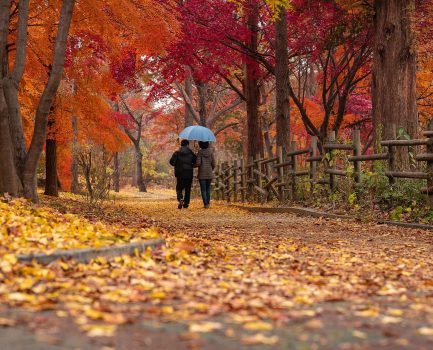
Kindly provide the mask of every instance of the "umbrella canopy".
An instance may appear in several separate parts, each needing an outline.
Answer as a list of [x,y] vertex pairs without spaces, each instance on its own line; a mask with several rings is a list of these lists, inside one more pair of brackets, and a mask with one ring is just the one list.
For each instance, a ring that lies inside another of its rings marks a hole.
[[209,129],[205,127],[197,125],[193,126],[190,126],[184,129],[179,135],[180,138],[190,140],[207,142],[216,142],[216,138],[212,131]]

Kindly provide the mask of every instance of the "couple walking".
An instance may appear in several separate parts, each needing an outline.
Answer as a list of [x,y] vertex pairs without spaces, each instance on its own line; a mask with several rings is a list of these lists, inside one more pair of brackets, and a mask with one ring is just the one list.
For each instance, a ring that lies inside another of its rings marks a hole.
[[190,201],[190,196],[193,178],[193,168],[198,166],[198,176],[204,208],[209,208],[210,204],[211,190],[211,183],[214,176],[213,171],[215,167],[215,159],[212,151],[209,147],[209,142],[203,142],[199,141],[199,145],[200,149],[197,155],[189,148],[189,140],[182,140],[180,149],[173,154],[170,160],[170,164],[175,167],[175,175],[177,179],[176,190],[179,209],[188,208]]

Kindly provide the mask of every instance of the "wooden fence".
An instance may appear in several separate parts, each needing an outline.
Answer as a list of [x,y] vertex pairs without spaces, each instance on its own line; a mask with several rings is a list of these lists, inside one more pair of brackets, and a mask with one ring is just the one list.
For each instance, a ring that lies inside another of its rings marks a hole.
[[[420,190],[427,195],[429,205],[433,208],[433,131],[425,131],[421,134],[426,138],[406,140],[397,139],[394,126],[394,136],[392,140],[381,141],[381,146],[387,152],[372,154],[362,154],[360,131],[355,129],[353,133],[352,143],[344,144],[336,142],[335,133],[331,133],[326,143],[322,146],[323,152],[319,152],[317,137],[312,137],[309,147],[301,149],[297,149],[295,141],[291,143],[290,151],[284,154],[282,149],[278,148],[276,157],[270,158],[255,157],[246,163],[241,159],[225,162],[217,166],[214,184],[214,193],[217,199],[238,202],[257,202],[264,203],[276,199],[281,202],[296,199],[297,187],[302,180],[310,183],[311,195],[316,185],[327,186],[330,191],[336,191],[338,177],[346,177],[351,179],[355,186],[360,186],[362,179],[362,171],[361,166],[363,162],[382,161],[385,170],[384,175],[388,177],[390,185],[394,183],[396,178],[419,179],[426,180],[427,186]],[[413,147],[418,150],[418,154],[412,154],[418,165],[417,171],[399,171],[396,156],[396,150],[401,147]],[[353,165],[350,172],[337,166],[348,162]],[[425,152],[420,152],[421,148],[425,148]]]

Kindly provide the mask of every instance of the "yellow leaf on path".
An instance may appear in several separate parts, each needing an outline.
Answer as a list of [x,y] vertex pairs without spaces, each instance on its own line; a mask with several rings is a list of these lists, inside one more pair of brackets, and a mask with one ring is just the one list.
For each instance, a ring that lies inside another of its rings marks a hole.
[[363,332],[357,330],[353,330],[355,331],[352,331],[352,335],[357,338],[364,339],[368,338],[367,337],[367,334]]
[[245,324],[244,323],[244,328],[248,330],[272,330],[273,328],[272,324],[266,322],[258,321],[256,322],[249,322]]
[[277,336],[266,336],[260,333],[252,336],[245,336],[241,338],[241,342],[246,345],[255,345],[259,344],[272,345],[278,343],[279,339]]
[[230,284],[225,281],[220,281],[218,284],[220,287],[228,289],[231,287]]
[[61,317],[67,317],[68,315],[69,314],[65,311],[63,310],[59,310],[57,311],[56,312],[56,316]]
[[13,319],[3,318],[0,317],[0,326],[6,327],[10,327],[16,325],[16,320]]
[[6,273],[8,273],[12,271],[12,266],[16,264],[17,262],[16,256],[13,254],[5,254],[2,258],[0,262],[0,270],[1,270]]
[[119,313],[114,314],[108,313],[104,313],[102,318],[103,318],[104,321],[109,323],[112,324],[123,324],[127,322],[127,320],[125,316],[123,314]]
[[34,285],[36,281],[33,279],[31,278],[27,278],[25,279],[19,283],[19,286],[20,290],[24,290],[29,289]]
[[313,301],[309,298],[306,296],[296,296],[293,300],[295,303],[304,304],[308,305],[313,303]]
[[5,261],[11,264],[12,265],[16,264],[17,263],[17,259],[15,255],[13,254],[6,254],[2,257],[2,261]]
[[98,310],[92,309],[88,309],[86,310],[85,311],[85,315],[90,318],[93,319],[102,319],[104,313]]
[[403,315],[403,311],[399,309],[388,309],[387,312],[389,315],[396,316],[401,316]]
[[31,301],[35,299],[35,296],[33,295],[28,294],[24,293],[20,293],[16,292],[17,293],[12,293],[8,295],[8,299],[14,301]]
[[258,317],[254,315],[245,315],[237,314],[233,314],[231,315],[230,316],[231,322],[236,323],[241,323],[254,322],[258,320]]
[[114,325],[90,325],[86,327],[87,329],[87,336],[92,337],[112,337],[114,334],[116,330],[116,326]]
[[174,310],[172,306],[163,306],[162,308],[162,312],[165,314],[171,314],[175,311]]
[[384,316],[381,321],[382,323],[387,324],[393,324],[402,322],[403,319],[399,317],[388,316]]
[[364,317],[377,317],[379,314],[379,312],[377,308],[369,308],[364,310],[355,312],[356,317],[357,316]]
[[422,328],[418,328],[418,333],[422,335],[429,336],[433,336],[433,328],[429,327],[420,327]]
[[166,293],[162,291],[154,291],[156,292],[152,292],[150,296],[151,299],[165,299],[166,297]]
[[198,333],[205,333],[214,331],[222,328],[222,324],[217,322],[205,322],[201,323],[194,323],[189,325],[189,332]]

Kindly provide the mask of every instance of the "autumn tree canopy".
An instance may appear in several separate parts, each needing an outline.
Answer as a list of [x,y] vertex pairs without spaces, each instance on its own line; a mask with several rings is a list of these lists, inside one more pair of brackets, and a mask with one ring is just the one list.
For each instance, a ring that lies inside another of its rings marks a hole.
[[[136,156],[150,154],[149,149],[160,142],[161,150],[175,147],[176,135],[184,126],[199,124],[211,128],[218,136],[218,149],[225,154],[235,152],[249,158],[267,153],[272,155],[280,145],[287,153],[291,141],[306,141],[312,136],[318,136],[320,147],[332,130],[344,138],[350,128],[360,128],[365,149],[374,144],[374,137],[391,137],[373,132],[379,125],[396,124],[414,136],[419,122],[425,123],[431,113],[431,41],[432,1],[393,1],[385,8],[377,1],[244,0],[240,1],[200,0],[122,0],[118,2],[102,0],[31,2],[27,0],[1,0],[0,51],[3,84],[0,98],[2,163],[0,190],[36,199],[36,178],[44,175],[49,183],[75,189],[81,170],[76,167],[81,146],[92,145],[101,152],[116,155],[135,149]],[[400,31],[394,42],[383,42],[384,29],[383,15],[404,19],[395,29]],[[138,110],[148,125],[127,127],[119,121],[119,115],[132,117]],[[396,73],[392,59],[398,56],[397,52],[407,52],[407,67]],[[127,171],[137,185],[137,174],[145,170],[142,164]],[[392,81],[401,75],[407,78],[407,90]],[[401,92],[393,93],[385,86],[400,86]],[[405,114],[398,110],[403,100],[408,107]],[[128,101],[147,108],[128,108]],[[391,99],[402,94],[407,96],[398,103]],[[39,166],[45,162],[47,166],[45,176]],[[404,43],[398,37],[408,38]]]

